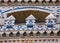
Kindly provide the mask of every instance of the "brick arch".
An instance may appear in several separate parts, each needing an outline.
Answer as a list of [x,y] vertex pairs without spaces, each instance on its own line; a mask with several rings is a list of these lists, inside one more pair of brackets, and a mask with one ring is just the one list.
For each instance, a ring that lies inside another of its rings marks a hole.
[[21,7],[9,7],[1,12],[3,14],[12,13],[13,12],[22,11],[31,10],[35,10],[45,12],[50,13],[54,11],[44,7],[43,8],[39,6],[24,6],[26,7],[23,6]]

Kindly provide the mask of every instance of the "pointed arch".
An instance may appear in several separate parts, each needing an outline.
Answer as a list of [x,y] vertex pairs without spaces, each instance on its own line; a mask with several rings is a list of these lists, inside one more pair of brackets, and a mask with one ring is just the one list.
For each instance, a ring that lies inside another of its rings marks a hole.
[[6,3],[11,3],[11,0],[7,0],[9,1]]
[[10,32],[9,36],[12,37],[13,37],[13,32]]
[[1,0],[1,3],[4,3],[4,0]]
[[34,34],[32,31],[28,34],[31,36],[35,35]]
[[22,0],[21,3],[26,3],[24,2],[26,1]]
[[36,34],[36,36],[40,36],[41,33],[38,31]]
[[27,33],[25,32],[24,31],[23,36],[27,36]]
[[49,1],[49,3],[52,3],[54,1],[50,0]]
[[37,0],[35,0],[35,3],[39,3],[39,1]]
[[42,3],[46,3],[46,0],[43,0]]
[[59,0],[56,0],[55,3],[59,3]]
[[33,1],[29,0],[28,3],[33,3],[31,2]]
[[45,32],[47,31],[43,32],[43,36],[47,36],[47,32]]
[[6,33],[4,32],[2,35],[2,37],[6,37]]
[[58,31],[57,34],[57,36],[60,36],[60,31]]
[[17,32],[16,35],[18,38],[20,36],[20,32]]
[[15,0],[14,3],[19,1],[17,0]]
[[50,36],[54,36],[54,32],[52,30],[50,33]]

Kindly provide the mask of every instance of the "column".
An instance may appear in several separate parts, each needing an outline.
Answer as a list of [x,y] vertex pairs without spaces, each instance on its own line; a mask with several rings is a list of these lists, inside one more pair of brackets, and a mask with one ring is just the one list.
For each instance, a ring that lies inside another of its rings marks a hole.
[[58,43],[60,43],[60,39],[58,39]]
[[41,43],[43,43],[43,39],[41,39]]
[[3,39],[2,43],[5,43]]
[[37,43],[39,43],[39,40],[37,40]]
[[42,41],[43,40],[39,39],[39,43],[42,43]]
[[20,40],[16,40],[18,41],[15,43],[21,43]]
[[33,41],[31,40],[29,40],[29,43],[33,43]]
[[22,40],[19,40],[19,43],[22,43]]

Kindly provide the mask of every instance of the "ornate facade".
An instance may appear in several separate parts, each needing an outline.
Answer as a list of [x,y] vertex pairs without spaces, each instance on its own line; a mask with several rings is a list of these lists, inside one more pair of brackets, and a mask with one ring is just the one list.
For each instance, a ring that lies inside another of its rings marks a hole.
[[0,0],[0,43],[60,43],[60,0]]

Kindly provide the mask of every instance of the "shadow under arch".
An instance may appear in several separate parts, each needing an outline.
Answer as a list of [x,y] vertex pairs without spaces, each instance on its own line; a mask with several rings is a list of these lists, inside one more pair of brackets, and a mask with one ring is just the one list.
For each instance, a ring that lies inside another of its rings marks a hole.
[[45,30],[43,33],[43,36],[47,36],[47,32]]
[[17,38],[18,37],[20,36],[20,32],[18,31],[16,34]]
[[31,36],[35,35],[34,34],[32,31],[28,34]]
[[54,36],[54,32],[52,30],[50,33],[50,36]]
[[36,36],[40,36],[41,34],[38,30],[36,33]]
[[57,36],[60,36],[60,31],[58,31],[57,34]]
[[6,37],[6,33],[4,32],[2,35],[2,37]]
[[10,32],[9,35],[11,37],[13,37],[14,33],[13,35],[13,32]]
[[40,11],[34,10],[26,10],[24,11],[19,11],[15,12],[7,13],[7,17],[10,17],[8,16],[13,15],[16,19],[16,23],[25,23],[25,19],[31,14],[36,18],[36,23],[45,22],[45,19],[47,15],[48,17],[49,13]]
[[23,36],[27,36],[27,33],[25,32],[24,31]]

